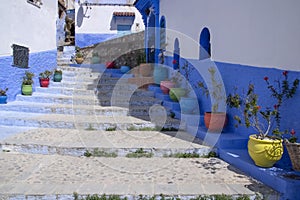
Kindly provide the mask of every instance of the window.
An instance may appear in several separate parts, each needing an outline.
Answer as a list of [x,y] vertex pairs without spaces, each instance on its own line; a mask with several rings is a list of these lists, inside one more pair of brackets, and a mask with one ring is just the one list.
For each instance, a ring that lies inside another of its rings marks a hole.
[[27,0],[27,2],[39,8],[40,8],[40,7],[43,3],[42,4],[42,0]]
[[206,59],[211,57],[211,51],[210,34],[209,29],[205,27],[206,28],[203,28],[200,34],[199,49],[199,60],[201,60]]

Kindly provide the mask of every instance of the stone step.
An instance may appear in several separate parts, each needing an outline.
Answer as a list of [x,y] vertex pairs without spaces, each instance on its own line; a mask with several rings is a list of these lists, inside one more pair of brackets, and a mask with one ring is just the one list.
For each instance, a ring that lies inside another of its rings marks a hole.
[[82,105],[64,104],[42,103],[33,102],[25,101],[13,101],[15,102],[10,102],[7,104],[0,104],[0,109],[3,111],[13,111],[40,113],[58,114],[77,115],[95,115],[112,116],[116,115],[123,116],[127,116],[128,114],[128,109],[123,108],[119,107],[105,107],[94,105]]
[[112,128],[119,130],[135,129],[148,128],[155,128],[155,124],[147,121],[132,117],[128,116],[112,115],[114,116],[92,115],[77,115],[55,114],[46,114],[23,112],[5,111],[1,111],[0,116],[0,125],[7,126],[23,126],[43,128],[54,128],[77,129],[83,130],[85,129],[89,129],[104,130]]
[[140,149],[141,149],[152,157],[168,157],[177,154],[182,154],[187,153],[196,154],[200,156],[208,155],[212,148],[202,145],[200,140],[197,144],[195,138],[184,132],[168,132],[169,135],[156,131],[99,131],[91,130],[57,129],[38,128],[25,131],[23,133],[14,135],[1,141],[0,142],[3,150],[22,153],[49,154],[54,154],[76,156],[83,156],[87,151],[93,153],[94,151],[94,156],[103,157],[106,155],[112,157],[126,157],[129,153],[133,153]]
[[259,190],[264,192],[263,198],[267,196],[276,199],[267,187],[257,182],[244,174],[232,166],[217,158],[143,158],[135,159],[122,157],[114,158],[93,158],[53,155],[22,154],[20,153],[0,153],[0,158],[1,162],[0,171],[1,181],[0,194],[3,199],[74,199],[74,193],[85,196],[94,194],[119,195],[123,198],[135,199],[139,199],[144,196],[149,198],[152,196],[162,194],[166,197],[180,197],[183,199],[197,198],[199,196],[217,194],[221,195],[225,194],[237,197],[244,195],[249,195],[252,200],[261,195],[255,193]]
[[148,107],[154,105],[159,105],[161,104],[161,100],[156,99],[152,97],[134,96],[128,97],[119,95],[115,95],[111,97],[101,96],[99,94],[98,98],[101,106],[119,106],[129,108],[129,106],[143,106]]
[[88,105],[92,106],[95,105],[99,105],[99,101],[96,96],[88,95],[82,96],[84,95],[62,95],[58,94],[44,93],[34,92],[31,96],[27,96],[21,95],[20,94],[16,96],[16,101],[32,102],[41,103],[47,103],[60,104],[79,105]]
[[95,91],[93,90],[82,89],[78,89],[62,87],[62,85],[58,86],[58,85],[55,86],[54,87],[52,83],[48,88],[38,87],[35,88],[35,94],[36,92],[39,93],[56,94],[67,95],[71,96],[76,95],[82,95],[86,96],[86,95],[90,96],[94,96],[95,95]]
[[141,89],[138,89],[133,92],[134,93],[129,93],[129,92],[125,90],[126,91],[119,91],[117,92],[106,90],[103,91],[103,90],[97,92],[97,94],[99,97],[100,98],[105,98],[103,97],[111,98],[112,96],[113,95],[117,97],[117,96],[126,97],[126,96],[133,97],[131,96],[138,97],[154,97],[154,93],[150,91],[146,91]]
[[72,77],[74,77],[79,78],[77,79],[88,77],[93,78],[97,78],[102,74],[98,72],[82,71],[84,72],[78,71],[63,71],[62,75],[64,79],[65,76]]

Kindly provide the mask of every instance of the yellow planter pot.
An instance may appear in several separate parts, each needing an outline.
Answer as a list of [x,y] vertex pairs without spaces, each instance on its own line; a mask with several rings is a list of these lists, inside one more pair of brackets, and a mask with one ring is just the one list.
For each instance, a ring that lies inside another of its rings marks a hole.
[[273,140],[266,138],[264,140],[258,139],[257,140],[256,135],[251,135],[249,136],[248,147],[248,152],[250,156],[253,160],[257,166],[268,168],[266,167],[272,167],[275,163],[281,159],[283,153],[283,149],[282,140]]

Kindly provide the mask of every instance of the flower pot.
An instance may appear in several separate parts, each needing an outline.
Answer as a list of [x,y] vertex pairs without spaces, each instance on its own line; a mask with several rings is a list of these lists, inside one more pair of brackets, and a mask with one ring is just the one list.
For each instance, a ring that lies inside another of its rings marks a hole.
[[25,95],[32,95],[32,85],[22,85],[22,94]]
[[180,98],[180,102],[181,112],[184,114],[192,114],[196,111],[198,106],[198,102],[197,98],[186,97],[182,97]]
[[48,78],[40,78],[40,86],[43,87],[48,87],[50,82],[50,79]]
[[6,104],[7,102],[7,96],[6,95],[4,96],[0,96],[0,104]]
[[106,67],[107,69],[111,69],[115,67],[115,63],[113,62],[106,62]]
[[292,163],[293,170],[298,171],[300,171],[300,143],[291,143],[287,140],[285,140],[285,144],[287,148],[288,153]]
[[160,82],[167,79],[168,77],[168,70],[167,68],[160,65],[156,65],[154,68],[153,75],[155,85],[156,84],[160,84]]
[[54,76],[54,80],[53,78],[54,82],[61,82],[62,78],[62,74],[60,73],[55,73]]
[[165,81],[161,81],[160,84],[160,89],[162,90],[163,94],[169,94],[170,88],[174,88],[175,87],[175,83],[171,81],[167,80]]
[[267,138],[263,139],[257,139],[256,135],[251,135],[249,136],[248,147],[248,152],[250,156],[257,166],[266,168],[271,167],[278,161],[281,159],[283,153],[283,149],[282,140],[274,140]]
[[94,64],[99,64],[100,62],[100,58],[97,56],[93,56],[91,59],[91,63]]
[[139,65],[139,72],[141,76],[145,77],[149,77],[153,76],[153,64],[149,63],[143,63]]
[[121,66],[120,70],[122,74],[123,73],[124,74],[128,72],[129,70],[130,72],[130,67],[128,66]]
[[80,57],[76,57],[75,60],[77,64],[82,64],[84,60],[84,58]]
[[176,102],[177,102],[181,99],[180,98],[186,95],[186,89],[182,88],[171,88],[169,92],[169,95],[172,100]]
[[209,132],[221,133],[224,127],[226,126],[227,122],[227,117],[226,113],[220,112],[213,113],[211,112],[205,112],[204,119],[205,125]]

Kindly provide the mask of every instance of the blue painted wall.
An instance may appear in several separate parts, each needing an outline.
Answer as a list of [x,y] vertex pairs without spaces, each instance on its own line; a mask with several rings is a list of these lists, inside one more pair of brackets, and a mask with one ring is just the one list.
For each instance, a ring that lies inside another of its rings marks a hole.
[[118,37],[118,34],[76,34],[75,38],[75,42],[76,46],[83,47],[85,47],[93,45],[111,39]]
[[[255,85],[255,91],[259,96],[259,104],[263,109],[270,106],[272,109],[275,104],[275,99],[271,97],[271,94],[264,79],[265,76],[269,77],[270,84],[275,80],[283,80],[283,70],[271,68],[257,67],[226,63],[219,62],[215,62],[215,64],[218,69],[224,83],[226,92],[226,96],[234,92],[234,88],[238,88],[238,93],[243,94],[247,90],[249,82]],[[300,88],[298,88],[295,96],[291,99],[289,99],[282,104],[281,110],[281,130],[290,129],[295,129],[298,142],[300,142],[300,126],[298,122],[300,118]],[[211,100],[204,95],[201,89],[196,87],[197,83],[204,80],[201,74],[194,70],[190,77],[189,81],[192,86],[194,86],[194,90],[197,95],[198,101],[199,99],[200,114],[204,116],[204,112],[211,110]],[[237,114],[240,115],[238,110],[227,107],[227,114],[229,118],[229,122],[224,131],[225,133],[233,133],[247,139],[250,134],[254,134],[255,130],[251,128],[247,128],[243,126],[236,128],[233,126],[237,123],[232,117]],[[283,168],[290,168],[290,161],[286,150],[283,157],[276,165]],[[300,79],[300,72],[288,71],[288,79],[291,83],[296,78]],[[172,68],[173,64],[172,65],[173,57],[165,57],[165,64]],[[182,57],[180,60],[180,66],[184,65],[185,61]],[[204,128],[203,122],[199,125]],[[188,67],[193,67],[190,63]],[[241,146],[236,148],[242,148],[243,143]],[[290,135],[284,135],[285,138]]]
[[8,97],[8,101],[15,101],[16,95],[21,93],[21,87],[24,74],[27,70],[32,72],[35,74],[34,81],[34,87],[39,86],[39,82],[38,77],[40,73],[46,70],[54,70],[57,66],[57,54],[56,50],[51,50],[53,51],[48,51],[30,54],[29,61],[29,69],[24,69],[11,66],[13,62],[13,57],[11,56],[0,57],[0,70],[1,68],[0,77],[0,88],[4,89],[5,88],[9,88],[7,93]]

